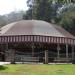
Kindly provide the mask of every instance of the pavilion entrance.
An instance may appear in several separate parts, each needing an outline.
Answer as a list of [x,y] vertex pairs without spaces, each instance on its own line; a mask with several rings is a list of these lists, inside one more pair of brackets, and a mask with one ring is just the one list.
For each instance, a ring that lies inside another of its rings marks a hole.
[[43,62],[44,53],[44,49],[40,47],[38,47],[39,45],[38,44],[28,43],[24,44],[26,43],[19,43],[21,44],[17,44],[15,47],[15,62]]

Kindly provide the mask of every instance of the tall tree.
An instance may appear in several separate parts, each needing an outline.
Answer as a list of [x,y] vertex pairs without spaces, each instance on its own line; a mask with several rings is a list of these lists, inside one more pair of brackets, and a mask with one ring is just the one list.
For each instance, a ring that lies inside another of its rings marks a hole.
[[34,0],[27,0],[27,5],[29,8],[23,16],[23,19],[28,20],[33,18],[33,6],[34,2],[33,4]]
[[[52,13],[53,9],[52,11],[51,5],[52,1],[50,0],[28,0],[27,3],[29,7],[29,10],[28,11],[32,14],[30,14],[32,19],[36,19],[43,20],[50,22],[53,14]],[[32,12],[29,11],[30,9],[31,11]]]
[[73,0],[28,0],[27,2],[29,9],[27,12],[27,14],[25,14],[23,18],[28,19],[37,19],[44,20],[50,22],[51,20],[55,20],[56,19],[57,11],[57,10],[61,3],[62,4],[69,3]]
[[59,3],[72,3],[73,2],[74,4],[75,0],[53,0]]
[[63,16],[60,18],[59,25],[60,25],[68,31],[74,35],[75,35],[75,11],[71,11],[73,12],[64,12]]

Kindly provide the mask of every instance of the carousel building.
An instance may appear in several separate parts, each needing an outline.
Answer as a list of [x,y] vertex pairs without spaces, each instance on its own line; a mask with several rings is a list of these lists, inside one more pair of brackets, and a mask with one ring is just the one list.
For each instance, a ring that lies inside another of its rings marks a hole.
[[0,29],[0,61],[11,62],[42,62],[46,63],[55,62],[72,62],[72,59],[73,61],[75,57],[74,51],[75,47],[74,49],[75,43],[75,37],[68,32],[62,28],[53,24],[51,24],[47,22],[39,20],[24,20],[16,22],[6,25]]

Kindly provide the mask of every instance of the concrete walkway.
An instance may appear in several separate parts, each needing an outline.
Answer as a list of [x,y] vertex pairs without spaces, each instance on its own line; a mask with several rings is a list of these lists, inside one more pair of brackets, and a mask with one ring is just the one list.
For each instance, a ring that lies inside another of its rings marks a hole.
[[0,65],[10,64],[10,62],[0,62]]
[[[14,62],[17,64],[42,64],[44,63],[40,63],[28,62]],[[11,64],[11,62],[0,62],[0,66],[1,65]],[[71,63],[47,63],[50,64],[73,64]]]

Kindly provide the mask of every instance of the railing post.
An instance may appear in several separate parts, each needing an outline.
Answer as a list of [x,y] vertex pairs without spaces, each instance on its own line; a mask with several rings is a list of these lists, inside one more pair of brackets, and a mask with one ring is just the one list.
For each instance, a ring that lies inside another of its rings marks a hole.
[[68,44],[66,44],[66,58],[68,61]]
[[48,50],[45,50],[45,64],[48,64]]
[[72,61],[74,58],[74,45],[72,45]]
[[57,48],[57,57],[59,61],[60,55],[60,45],[58,43]]
[[32,57],[34,57],[34,47],[35,49],[34,43],[32,43]]

